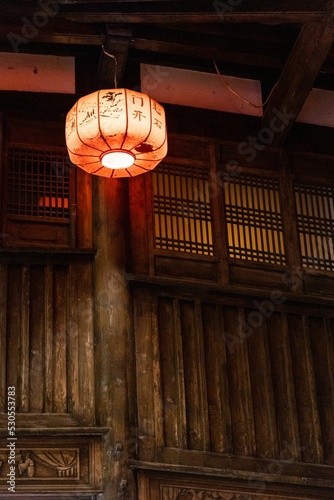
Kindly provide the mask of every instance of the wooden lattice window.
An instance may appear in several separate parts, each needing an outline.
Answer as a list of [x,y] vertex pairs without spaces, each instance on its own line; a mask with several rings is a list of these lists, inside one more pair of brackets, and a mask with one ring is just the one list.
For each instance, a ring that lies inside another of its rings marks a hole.
[[6,152],[7,161],[5,165],[3,195],[3,212],[4,216],[2,237],[4,245],[34,245],[71,247],[75,245],[75,216],[76,212],[75,195],[75,171],[68,163],[65,151],[59,148],[54,148],[13,145],[8,145]]
[[193,166],[164,163],[152,173],[153,185],[154,229],[155,248],[158,249],[192,253],[209,256],[213,255],[212,219],[211,214],[209,191],[209,170],[200,166]]
[[328,271],[334,271],[334,188],[330,186],[319,185],[303,183],[295,183],[295,196],[298,228],[302,262],[303,267],[312,269]]
[[239,175],[231,175],[225,189],[225,209],[228,238],[228,253],[230,258],[264,263],[284,265],[286,261],[283,238],[283,228],[278,179],[265,176],[241,174]]
[[69,216],[70,179],[69,168],[66,164],[66,156],[64,152],[53,152],[22,148],[9,148],[8,152],[7,171],[7,205],[6,210],[7,214],[28,217],[38,217],[68,220]]

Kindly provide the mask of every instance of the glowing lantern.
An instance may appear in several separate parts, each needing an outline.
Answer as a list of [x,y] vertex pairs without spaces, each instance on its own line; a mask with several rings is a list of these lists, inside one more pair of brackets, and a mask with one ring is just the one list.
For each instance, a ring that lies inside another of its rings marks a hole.
[[70,160],[79,167],[90,173],[107,177],[132,177],[146,172],[153,169],[167,155],[167,141],[165,115],[163,107],[146,95],[135,91],[124,89],[108,89],[98,91],[80,98],[67,115],[66,122],[66,142]]

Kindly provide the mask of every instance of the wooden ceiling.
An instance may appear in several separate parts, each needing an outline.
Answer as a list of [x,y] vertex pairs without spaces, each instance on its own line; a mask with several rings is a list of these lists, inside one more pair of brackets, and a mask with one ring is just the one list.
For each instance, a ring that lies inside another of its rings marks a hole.
[[[78,74],[86,76],[78,79],[77,94],[112,85],[115,68],[114,61],[103,52],[102,47],[117,58],[117,84],[135,87],[139,83],[139,62],[171,66],[215,73],[213,60],[225,75],[261,79],[264,100],[272,92],[264,110],[261,126],[268,127],[275,114],[275,110],[281,110],[297,116],[313,86],[334,91],[334,0],[174,0],[137,0],[133,1],[123,0],[22,0],[8,1],[0,0],[1,15],[0,32],[0,51],[14,51],[7,34],[12,33],[22,36],[22,31],[27,19],[34,23],[43,5],[50,9],[47,21],[27,40],[19,44],[19,52],[65,55],[71,54],[76,56]],[[280,147],[285,143],[294,124],[294,120],[290,120],[285,129],[275,135],[272,146]],[[8,101],[9,93],[1,93]]]

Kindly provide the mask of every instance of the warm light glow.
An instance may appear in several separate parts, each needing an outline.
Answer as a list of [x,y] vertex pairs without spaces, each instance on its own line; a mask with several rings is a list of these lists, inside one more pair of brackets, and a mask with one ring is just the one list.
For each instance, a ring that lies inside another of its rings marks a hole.
[[123,169],[131,167],[135,161],[135,156],[129,152],[123,151],[112,151],[104,154],[101,158],[101,162],[103,166],[112,169]]
[[125,89],[107,89],[95,92],[79,99],[67,115],[66,122],[66,143],[71,162],[89,173],[107,177],[131,177],[153,170],[167,154],[167,138],[165,114],[163,107],[158,103],[145,94]]

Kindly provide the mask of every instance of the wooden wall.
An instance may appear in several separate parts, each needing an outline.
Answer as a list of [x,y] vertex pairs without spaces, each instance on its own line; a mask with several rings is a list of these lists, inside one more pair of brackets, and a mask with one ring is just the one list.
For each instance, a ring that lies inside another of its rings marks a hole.
[[142,437],[139,441],[139,458],[143,461],[176,464],[190,467],[237,470],[243,473],[266,469],[272,463],[283,461],[285,476],[298,476],[300,485],[304,475],[307,484],[324,484],[333,477],[334,456],[334,437],[332,424],[334,417],[334,347],[333,343],[334,317],[332,309],[327,307],[305,305],[282,300],[280,304],[275,304],[265,297],[254,299],[212,297],[189,292],[150,291],[148,287],[137,286],[135,292],[135,311],[139,431]]
[[[77,424],[93,425],[95,421],[94,385],[92,267],[90,260],[74,264],[66,261],[66,256],[58,257],[54,263],[35,263],[22,262],[22,258],[13,262],[3,263],[0,267],[1,299],[1,411],[6,412],[6,387],[15,385],[17,395],[16,410],[24,419],[24,414],[36,414],[45,419],[50,419],[54,416],[67,414],[75,420]],[[47,259],[52,261],[51,255]]]

